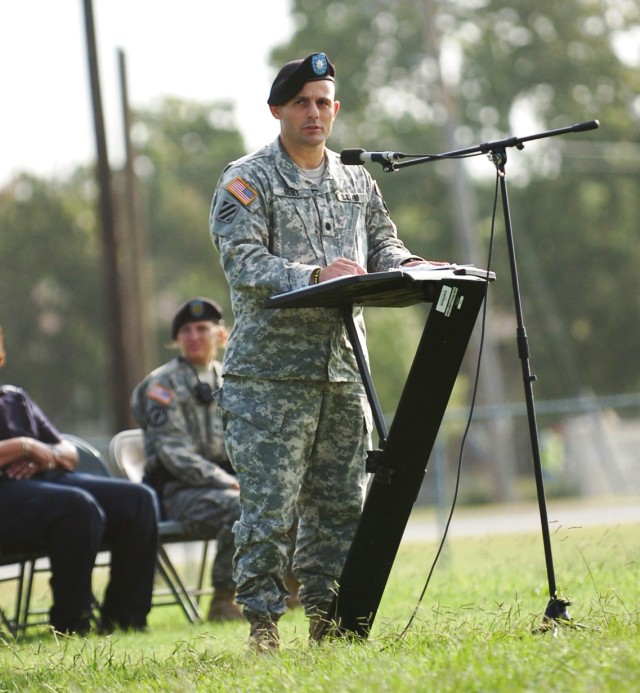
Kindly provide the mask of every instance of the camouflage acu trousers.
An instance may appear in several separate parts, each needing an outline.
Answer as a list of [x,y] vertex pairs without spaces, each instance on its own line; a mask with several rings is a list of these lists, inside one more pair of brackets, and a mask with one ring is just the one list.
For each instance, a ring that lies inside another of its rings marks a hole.
[[288,594],[284,585],[289,544],[288,532],[297,510],[299,522],[292,570],[301,583],[300,598],[308,614],[328,609],[361,512],[365,487],[365,459],[371,431],[370,411],[361,383],[344,383],[258,380],[228,376],[223,387],[221,400],[228,452],[240,483],[241,518],[234,526],[236,549],[234,568],[238,602],[244,605],[245,616],[251,621],[262,618],[278,619],[286,610],[285,600]]
[[215,589],[233,589],[235,585],[233,579],[233,559],[235,548],[232,526],[240,517],[239,495],[237,490],[206,487],[186,486],[180,482],[174,481],[165,485],[162,501],[163,514],[168,519],[182,522],[193,536],[216,540],[216,552],[212,568],[211,582]]

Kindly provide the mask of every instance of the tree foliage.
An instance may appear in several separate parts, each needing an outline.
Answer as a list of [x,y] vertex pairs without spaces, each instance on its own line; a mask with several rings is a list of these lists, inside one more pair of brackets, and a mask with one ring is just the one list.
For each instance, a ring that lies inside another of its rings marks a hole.
[[170,313],[181,302],[192,295],[212,295],[229,309],[228,289],[209,237],[208,218],[212,195],[218,179],[227,163],[245,153],[242,138],[235,126],[231,106],[223,103],[204,105],[169,99],[157,110],[138,113],[135,131],[138,148],[138,169],[145,171],[142,181],[145,220],[154,272],[160,331],[159,340],[166,342],[168,315],[160,306],[171,305]]
[[[599,119],[602,127],[595,132],[541,140],[508,153],[507,178],[526,319],[542,396],[573,396],[586,386],[600,393],[636,391],[640,385],[640,373],[629,357],[639,340],[640,297],[637,228],[640,200],[637,195],[640,167],[630,162],[640,149],[640,56],[637,49],[640,30],[640,8],[632,0],[542,0],[533,4],[524,0],[464,0],[454,3],[431,0],[366,0],[325,3],[318,0],[293,0],[297,30],[290,41],[273,52],[273,64],[324,49],[337,67],[337,89],[342,105],[332,142],[334,148],[361,146],[365,149],[433,153],[564,127],[577,122]],[[457,200],[450,195],[451,169],[445,164],[431,164],[389,174],[374,170],[402,236],[412,248],[426,256],[466,261],[453,241]],[[472,167],[477,215],[476,233],[487,254],[495,174],[490,162],[483,169]],[[502,220],[499,207],[493,256],[498,279],[490,298],[504,315],[514,312]],[[515,332],[503,348],[506,353],[515,349]]]
[[[291,0],[295,31],[271,56],[273,67],[323,49],[337,66],[337,88],[342,107],[329,145],[336,150],[348,147],[433,154],[516,135],[521,136],[597,118],[600,130],[528,143],[523,151],[509,150],[506,168],[524,306],[539,397],[573,396],[585,386],[603,393],[639,391],[640,375],[633,356],[640,340],[640,245],[637,240],[640,133],[640,11],[636,0],[461,0],[455,3],[430,0]],[[102,282],[95,188],[90,170],[81,168],[65,181],[21,177],[0,193],[0,320],[5,327],[9,361],[2,378],[24,385],[57,417],[59,425],[70,428],[87,419],[104,424],[106,343],[103,327]],[[209,202],[224,165],[246,152],[229,103],[197,104],[170,99],[135,115],[133,135],[142,215],[152,267],[152,306],[159,360],[165,360],[169,321],[177,304],[192,294],[216,296],[229,311],[228,289],[208,233]],[[460,201],[451,191],[456,169],[444,161],[388,173],[370,164],[402,237],[413,251],[430,258],[469,262],[454,230]],[[422,308],[391,316],[392,311],[373,312],[368,320],[373,372],[385,409],[394,407],[423,320]],[[489,161],[475,160],[469,171],[476,214],[474,232],[483,256],[487,256],[496,171]],[[509,320],[513,310],[502,218],[498,207],[493,263],[499,279],[491,288],[491,304]],[[514,377],[513,396],[520,396],[514,332],[509,334],[501,349]],[[253,85],[267,94],[269,85]]]
[[84,195],[72,183],[56,184],[25,176],[19,179],[0,195],[0,297],[0,322],[4,327],[8,360],[1,379],[26,388],[61,427],[68,426],[82,417],[100,421],[105,406],[101,374],[105,348],[101,317],[103,313],[99,286],[100,264],[94,230],[95,219]]
[[[101,263],[95,189],[91,170],[79,168],[67,182],[47,181],[21,176],[0,195],[0,296],[0,324],[4,324],[9,361],[2,378],[27,388],[61,428],[110,432],[107,397],[109,340],[104,328],[103,281],[113,281],[113,276],[106,277]],[[212,295],[228,308],[228,290],[208,233],[208,211],[213,190],[225,164],[245,152],[229,104],[197,104],[168,100],[153,110],[137,114],[134,131],[137,153],[138,187],[152,270],[151,307],[159,360],[167,360],[172,354],[164,349],[169,340],[169,322],[178,305],[192,295]],[[123,192],[113,195],[120,218],[125,202]],[[120,253],[131,252],[125,245]],[[118,183],[123,174],[115,172]]]

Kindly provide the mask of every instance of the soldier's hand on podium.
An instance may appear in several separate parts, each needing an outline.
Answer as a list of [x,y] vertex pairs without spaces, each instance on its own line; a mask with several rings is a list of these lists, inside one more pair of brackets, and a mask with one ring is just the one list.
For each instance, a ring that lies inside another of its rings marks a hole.
[[421,259],[411,259],[400,264],[402,268],[413,267],[423,265],[437,267],[450,266],[450,263],[445,261],[433,261]]
[[346,258],[339,258],[327,266],[321,269],[318,277],[318,281],[321,282],[337,278],[343,276],[367,274],[367,271],[357,263]]

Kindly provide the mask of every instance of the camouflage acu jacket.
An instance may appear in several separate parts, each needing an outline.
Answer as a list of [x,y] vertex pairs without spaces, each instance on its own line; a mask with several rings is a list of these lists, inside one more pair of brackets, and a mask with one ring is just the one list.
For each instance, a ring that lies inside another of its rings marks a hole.
[[[343,381],[360,381],[356,361],[337,309],[304,309],[272,310],[262,308],[267,297],[308,285],[314,268],[327,265],[341,257],[352,259],[371,272],[388,270],[412,255],[399,239],[377,185],[362,166],[344,166],[335,152],[326,149],[327,166],[319,186],[307,180],[277,140],[259,151],[230,164],[223,173],[213,197],[210,219],[212,241],[220,253],[220,259],[231,290],[234,324],[225,353],[223,368],[225,374],[262,378]],[[354,319],[364,345],[364,323],[361,309],[354,309]]]
[[[186,362],[179,357],[156,369],[135,388],[131,401],[132,411],[139,426],[144,430],[145,448],[147,459],[146,473],[151,476],[161,467],[173,478],[191,486],[209,486],[221,488],[231,488],[237,480],[223,468],[230,469],[225,449],[221,421],[215,401],[207,406],[198,401],[193,391],[198,382],[196,375]],[[220,364],[214,364],[214,389],[222,384],[219,374]]]

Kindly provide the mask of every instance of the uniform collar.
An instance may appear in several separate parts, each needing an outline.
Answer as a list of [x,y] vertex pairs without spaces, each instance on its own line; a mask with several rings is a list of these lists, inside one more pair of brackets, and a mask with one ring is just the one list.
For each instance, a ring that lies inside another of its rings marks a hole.
[[[300,169],[283,147],[279,137],[269,146],[274,156],[276,168],[286,183],[288,187],[297,190],[307,190],[308,186],[303,180]],[[325,159],[327,163],[323,178],[318,189],[322,191],[327,189],[334,189],[339,186],[339,182],[343,177],[342,172],[338,164],[338,154],[325,147]]]

